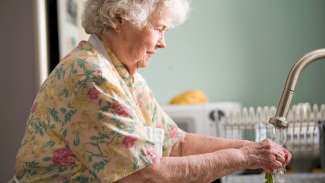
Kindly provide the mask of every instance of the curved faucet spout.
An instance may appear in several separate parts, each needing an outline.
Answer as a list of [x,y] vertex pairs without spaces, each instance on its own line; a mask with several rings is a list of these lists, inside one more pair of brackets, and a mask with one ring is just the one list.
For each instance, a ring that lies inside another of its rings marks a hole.
[[284,89],[278,105],[275,117],[270,118],[269,122],[278,128],[284,128],[288,127],[288,122],[287,124],[286,118],[295,89],[298,80],[300,75],[306,66],[313,62],[323,58],[325,58],[325,49],[317,49],[319,50],[315,50],[308,53],[304,56],[295,64],[294,65],[289,73],[288,77],[286,81]]

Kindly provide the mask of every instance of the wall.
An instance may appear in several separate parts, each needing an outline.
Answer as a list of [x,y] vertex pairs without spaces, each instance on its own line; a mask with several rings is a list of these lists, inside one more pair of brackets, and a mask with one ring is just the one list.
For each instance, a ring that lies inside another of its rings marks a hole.
[[[192,11],[188,21],[183,25],[167,33],[167,49],[160,51],[152,60],[149,68],[142,72],[160,102],[166,104],[171,97],[182,91],[195,88],[202,89],[208,96],[211,102],[222,101],[239,101],[245,105],[275,105],[280,97],[285,80],[290,69],[297,59],[313,49],[325,47],[325,26],[324,22],[325,14],[325,1],[321,0],[271,0],[206,0],[204,1],[192,1]],[[297,93],[294,97],[294,102],[325,103],[325,84],[322,83],[321,79],[325,70],[325,63],[316,63],[306,69],[297,87]]]
[[0,0],[0,25],[1,31],[0,38],[1,42],[0,47],[0,64],[0,80],[1,84],[0,89],[0,125],[0,145],[1,149],[0,156],[0,182],[5,182],[13,175],[14,171],[15,160],[16,152],[22,137],[27,116],[33,99],[35,94],[35,88],[34,80],[35,66],[33,21],[32,2],[31,0]]

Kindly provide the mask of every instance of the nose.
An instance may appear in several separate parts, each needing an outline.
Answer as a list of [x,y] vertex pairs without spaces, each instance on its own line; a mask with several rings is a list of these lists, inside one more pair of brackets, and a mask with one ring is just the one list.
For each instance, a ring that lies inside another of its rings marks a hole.
[[157,45],[157,48],[166,48],[167,44],[166,46],[165,38],[163,35],[160,40],[159,38]]

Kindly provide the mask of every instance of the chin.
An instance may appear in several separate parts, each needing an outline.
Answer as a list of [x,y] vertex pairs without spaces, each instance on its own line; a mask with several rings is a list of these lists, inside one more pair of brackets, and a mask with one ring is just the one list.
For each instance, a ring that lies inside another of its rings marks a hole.
[[144,68],[148,66],[149,65],[149,61],[147,59],[146,61],[142,61],[138,62],[138,68]]

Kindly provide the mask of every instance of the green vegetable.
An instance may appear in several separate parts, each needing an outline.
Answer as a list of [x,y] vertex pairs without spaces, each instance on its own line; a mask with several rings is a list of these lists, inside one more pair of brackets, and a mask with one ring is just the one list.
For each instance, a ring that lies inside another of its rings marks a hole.
[[265,183],[273,183],[273,178],[271,173],[266,173],[265,176]]

